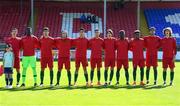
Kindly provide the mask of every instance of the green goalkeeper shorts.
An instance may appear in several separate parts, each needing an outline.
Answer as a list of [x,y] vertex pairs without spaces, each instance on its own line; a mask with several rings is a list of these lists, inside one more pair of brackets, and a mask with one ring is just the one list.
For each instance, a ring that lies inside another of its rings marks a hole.
[[23,68],[27,68],[30,64],[31,67],[36,67],[36,57],[34,56],[23,56],[22,60],[22,64]]

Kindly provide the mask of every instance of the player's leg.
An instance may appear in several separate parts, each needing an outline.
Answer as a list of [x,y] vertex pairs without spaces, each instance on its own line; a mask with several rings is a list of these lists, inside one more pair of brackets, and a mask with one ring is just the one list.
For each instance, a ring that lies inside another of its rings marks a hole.
[[90,77],[90,86],[93,86],[93,82],[94,74],[94,69],[96,68],[92,67],[91,66]]
[[158,73],[157,69],[158,65],[158,61],[157,57],[158,56],[152,58],[152,64],[154,72],[154,85],[158,84],[157,83],[157,79]]
[[33,71],[34,85],[35,88],[37,85],[37,78],[36,65],[36,57],[34,56],[29,57],[30,59],[30,64]]
[[157,83],[157,75],[158,77],[157,67],[153,67],[154,73],[154,85],[158,84]]
[[121,68],[119,67],[117,67],[116,76],[116,85],[119,85],[120,73]]
[[68,58],[66,58],[64,62],[65,62],[65,68],[67,71],[68,83],[69,87],[72,86],[71,83],[71,77],[70,64],[70,59]]
[[114,74],[115,61],[115,59],[111,59],[110,64],[111,69],[109,70],[111,70],[110,74],[109,85],[111,85]]
[[143,81],[144,79],[144,67],[140,67],[140,82],[141,80],[140,85],[144,86],[145,85]]
[[94,75],[94,71],[96,64],[94,59],[90,59],[91,70],[90,73],[90,86],[93,86],[93,81]]
[[70,69],[67,69],[68,82],[68,85],[71,86],[72,86],[71,83],[71,74]]
[[107,86],[108,73],[109,65],[109,61],[106,57],[104,62],[105,64],[104,76],[104,80],[105,80],[104,86]]
[[122,60],[117,60],[116,66],[117,65],[116,78],[116,85],[119,85],[120,73],[120,72],[122,65]]
[[125,72],[126,81],[126,85],[129,85],[129,74],[128,70],[129,66],[129,62],[127,58],[125,61],[124,59],[123,65]]
[[16,70],[17,74],[16,75],[17,81],[16,86],[19,87],[20,87],[19,83],[21,74],[20,73],[20,58],[16,56],[15,57],[15,61],[14,59],[15,63],[14,61],[14,67]]
[[74,75],[74,86],[76,86],[77,79],[78,77],[78,73],[80,65],[80,59],[77,59],[76,57],[75,61],[76,67]]
[[85,67],[83,67],[85,80],[86,80],[86,86],[88,86],[88,75],[87,68]]
[[55,86],[59,86],[60,82],[61,74],[62,68],[59,67],[57,73],[57,82]]
[[100,80],[101,78],[100,67],[97,67],[97,78],[98,80],[97,85],[101,85]]
[[25,55],[22,59],[22,64],[23,68],[22,75],[22,83],[21,87],[25,87],[25,85],[26,73],[29,63],[29,58],[26,56]]
[[167,59],[163,59],[162,61],[163,69],[163,81],[164,81],[163,85],[166,86],[166,80],[167,72],[168,64],[168,60]]
[[143,79],[144,81],[144,73],[145,61],[144,60],[140,60],[139,62],[140,72],[140,82],[141,80],[140,85],[143,86],[145,85]]
[[59,86],[60,83],[61,73],[63,66],[63,59],[62,58],[58,58],[58,65],[57,78],[57,82],[55,86]]
[[174,73],[175,64],[173,59],[172,58],[169,65],[170,69],[170,86],[172,86],[173,85]]
[[44,72],[45,68],[41,68],[40,75],[40,79],[41,83],[40,81],[40,87],[44,86],[43,85],[44,77]]
[[129,75],[128,68],[124,68],[125,72],[126,81],[126,85],[129,85]]
[[104,75],[104,79],[105,81],[104,86],[107,86],[108,72],[108,68],[110,67],[105,67]]
[[13,81],[12,73],[11,73],[7,76],[9,76],[9,87],[10,89],[14,87],[12,87]]
[[110,73],[109,84],[110,85],[111,85],[114,74],[114,67],[111,67],[110,71],[111,69]]
[[149,84],[149,80],[150,68],[148,65],[146,68],[146,84]]
[[7,73],[5,73],[5,80],[6,84],[5,88],[8,88],[9,86],[9,77]]
[[102,66],[102,60],[101,59],[97,59],[97,76],[98,80],[97,85],[101,85],[100,81],[101,77],[101,73],[100,70]]
[[48,60],[48,65],[50,72],[49,76],[50,74],[50,87],[53,87],[53,80],[54,76],[53,67],[53,58]]
[[19,87],[21,85],[19,85],[21,73],[20,75],[20,69],[18,68],[16,68],[17,76],[16,74],[17,82],[16,86]]
[[137,66],[133,66],[133,82],[134,80],[133,85],[136,85],[136,76]]
[[167,68],[164,68],[163,71],[163,81],[164,81],[163,85],[166,86],[166,80],[167,72]]
[[170,71],[170,86],[174,85],[173,84],[174,74],[174,70],[173,67]]
[[86,86],[89,86],[88,81],[88,74],[86,66],[87,67],[88,66],[88,62],[86,58],[81,60],[83,61],[81,62],[83,67],[85,80],[86,80]]
[[44,73],[45,69],[47,66],[47,60],[45,58],[41,57],[40,64],[41,62],[41,66],[40,77],[40,87],[44,86],[43,85],[44,77]]
[[50,72],[50,84],[51,88],[53,85],[53,81],[54,75],[53,68],[49,68]]
[[149,80],[150,68],[152,63],[152,59],[150,55],[149,57],[146,53],[146,84],[149,84]]
[[136,83],[136,76],[137,66],[138,62],[135,60],[133,60],[133,82],[134,80],[133,84],[135,87]]
[[76,86],[78,75],[79,67],[76,67],[74,75],[74,86]]

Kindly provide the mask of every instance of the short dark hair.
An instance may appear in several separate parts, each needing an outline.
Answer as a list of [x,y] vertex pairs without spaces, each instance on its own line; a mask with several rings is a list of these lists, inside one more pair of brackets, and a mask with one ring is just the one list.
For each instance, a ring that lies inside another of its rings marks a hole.
[[154,27],[150,27],[149,29],[150,31],[153,30],[155,31],[157,29]]
[[6,43],[5,48],[11,48],[13,46],[11,44],[7,44]]
[[49,31],[49,28],[48,27],[44,27],[43,30],[44,31]]
[[12,28],[11,31],[15,30],[19,30],[16,28]]
[[99,33],[99,29],[95,29],[95,33],[96,32],[98,31]]
[[81,30],[84,31],[86,30],[82,27],[80,29],[81,32]]

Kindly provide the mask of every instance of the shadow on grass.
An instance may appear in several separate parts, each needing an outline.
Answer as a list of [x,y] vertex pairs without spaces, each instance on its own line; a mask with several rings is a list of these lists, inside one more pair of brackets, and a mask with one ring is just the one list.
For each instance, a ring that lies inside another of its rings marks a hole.
[[95,86],[91,87],[83,86],[75,86],[77,87],[71,86],[72,87],[67,86],[53,87],[48,86],[40,87],[30,87],[20,88],[22,87],[18,88],[15,88],[9,89],[2,87],[0,87],[0,92],[3,91],[11,91],[9,92],[18,91],[32,91],[47,90],[59,90],[63,89],[68,90],[74,90],[78,89],[82,90],[93,89],[115,89],[113,90],[120,89],[141,89],[145,90],[158,89],[162,89],[167,87],[170,85],[165,86],[161,85],[150,85],[142,86],[138,85],[134,86],[128,85],[130,86],[126,85],[122,85],[118,86],[115,85],[105,86],[101,85],[103,86]]

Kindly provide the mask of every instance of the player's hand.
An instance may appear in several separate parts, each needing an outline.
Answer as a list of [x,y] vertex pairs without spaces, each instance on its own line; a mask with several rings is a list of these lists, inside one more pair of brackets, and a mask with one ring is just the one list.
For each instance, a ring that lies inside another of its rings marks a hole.
[[4,68],[4,66],[2,65],[0,66],[3,70]]
[[173,63],[176,59],[176,55],[174,55],[173,59]]

